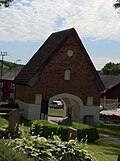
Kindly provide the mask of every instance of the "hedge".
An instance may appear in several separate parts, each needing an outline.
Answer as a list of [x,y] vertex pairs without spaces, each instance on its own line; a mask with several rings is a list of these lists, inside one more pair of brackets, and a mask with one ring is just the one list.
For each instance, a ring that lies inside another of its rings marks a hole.
[[82,139],[87,139],[88,142],[92,142],[98,139],[99,139],[99,135],[97,129],[95,127],[87,125],[74,122],[72,126],[68,126],[62,125],[53,124],[49,122],[46,120],[34,120],[32,124],[30,129],[30,133],[33,135],[38,135],[42,136],[46,138],[50,138],[53,135],[57,135],[64,141],[68,141],[68,131],[69,127],[73,127],[73,128],[77,129],[77,137],[80,142],[81,140]]

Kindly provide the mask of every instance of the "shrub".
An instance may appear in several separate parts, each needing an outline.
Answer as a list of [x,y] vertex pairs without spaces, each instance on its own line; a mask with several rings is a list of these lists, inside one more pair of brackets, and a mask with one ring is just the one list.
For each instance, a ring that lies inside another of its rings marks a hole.
[[18,103],[12,102],[10,102],[6,104],[2,104],[1,107],[2,108],[19,108]]
[[96,127],[95,127],[88,125],[78,123],[74,122],[72,126],[72,127],[77,129],[78,131],[78,138],[79,142],[83,137],[84,139],[86,135],[88,141],[91,142],[95,141],[95,140],[99,139],[99,134]]
[[1,139],[0,142],[0,161],[34,161],[30,159],[29,160],[28,156],[27,156],[24,154],[20,155],[22,154],[17,152],[19,151],[16,151],[7,146],[6,141],[7,140]]
[[35,121],[34,121],[31,127],[31,134],[36,135],[44,136],[46,138],[51,138],[52,135],[59,135],[59,138],[60,136],[62,140],[66,141],[68,137],[68,127],[64,126],[57,126],[59,125],[49,123],[47,120],[37,120]]
[[8,137],[8,126],[6,125],[1,127],[0,128],[0,138],[4,137]]
[[[68,141],[68,128],[72,126],[66,126],[62,125],[52,124],[49,122],[45,120],[35,120],[37,121],[33,121],[33,123],[31,127],[31,131],[30,129],[31,134],[36,135],[40,134],[39,135],[44,137],[47,138],[51,137],[53,135],[58,135],[62,140],[67,141]],[[72,127],[76,129],[77,129],[78,133],[77,131],[77,135],[79,142],[82,139],[86,139],[87,136],[88,141],[92,142],[93,141],[97,140],[99,137],[98,132],[96,128],[88,125],[77,123],[73,123]]]
[[16,139],[10,142],[9,146],[16,150],[16,149],[21,152],[25,153],[32,158],[33,158],[37,161],[77,161],[93,161],[93,157],[92,156],[86,149],[86,144],[82,142],[79,143],[77,140],[71,140],[68,142],[62,142],[59,137],[55,135],[56,136],[53,136],[51,140],[49,137],[48,141],[46,138],[37,136],[32,136],[28,138],[18,139]]

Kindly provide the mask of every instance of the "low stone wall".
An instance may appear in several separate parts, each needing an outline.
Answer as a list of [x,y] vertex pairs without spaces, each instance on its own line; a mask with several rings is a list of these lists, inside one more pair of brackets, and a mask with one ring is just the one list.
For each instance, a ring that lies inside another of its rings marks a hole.
[[30,104],[23,102],[19,100],[16,100],[17,104],[18,102],[19,108],[20,108],[22,112],[21,113],[22,116],[29,120],[36,120],[40,119],[40,117],[41,105],[37,104]]

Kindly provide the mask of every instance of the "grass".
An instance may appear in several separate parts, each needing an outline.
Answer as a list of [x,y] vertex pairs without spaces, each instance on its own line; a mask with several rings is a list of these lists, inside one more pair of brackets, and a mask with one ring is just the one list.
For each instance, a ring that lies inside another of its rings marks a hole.
[[96,161],[117,161],[118,155],[119,153],[120,155],[120,145],[112,142],[111,141],[107,141],[100,139],[94,143],[88,143],[88,150],[92,152],[93,156],[98,160]]
[[0,116],[0,127],[7,125],[8,125],[8,116]]
[[63,109],[58,109],[52,108],[48,108],[48,115],[51,116],[56,116],[63,117]]
[[99,128],[98,129],[99,134],[100,133],[111,134],[109,135],[119,136],[120,138],[120,123],[118,124],[111,123],[107,124],[106,124],[103,122],[102,121]]

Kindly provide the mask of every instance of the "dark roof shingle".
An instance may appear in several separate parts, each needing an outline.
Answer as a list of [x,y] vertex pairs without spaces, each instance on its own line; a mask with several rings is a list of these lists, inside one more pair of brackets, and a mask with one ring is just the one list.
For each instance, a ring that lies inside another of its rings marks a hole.
[[51,58],[54,54],[57,49],[63,44],[60,43],[63,43],[63,40],[66,41],[64,40],[76,31],[73,29],[69,29],[67,30],[66,30],[58,32],[51,34],[48,38],[44,43],[38,50],[30,60],[25,66],[23,69],[18,75],[14,81],[15,81],[15,83],[25,84],[29,84],[29,82],[35,74],[39,71],[41,71]]
[[112,87],[118,85],[116,84],[120,83],[120,74],[119,76],[107,75],[100,75],[101,79],[102,80],[106,90],[112,88]]

